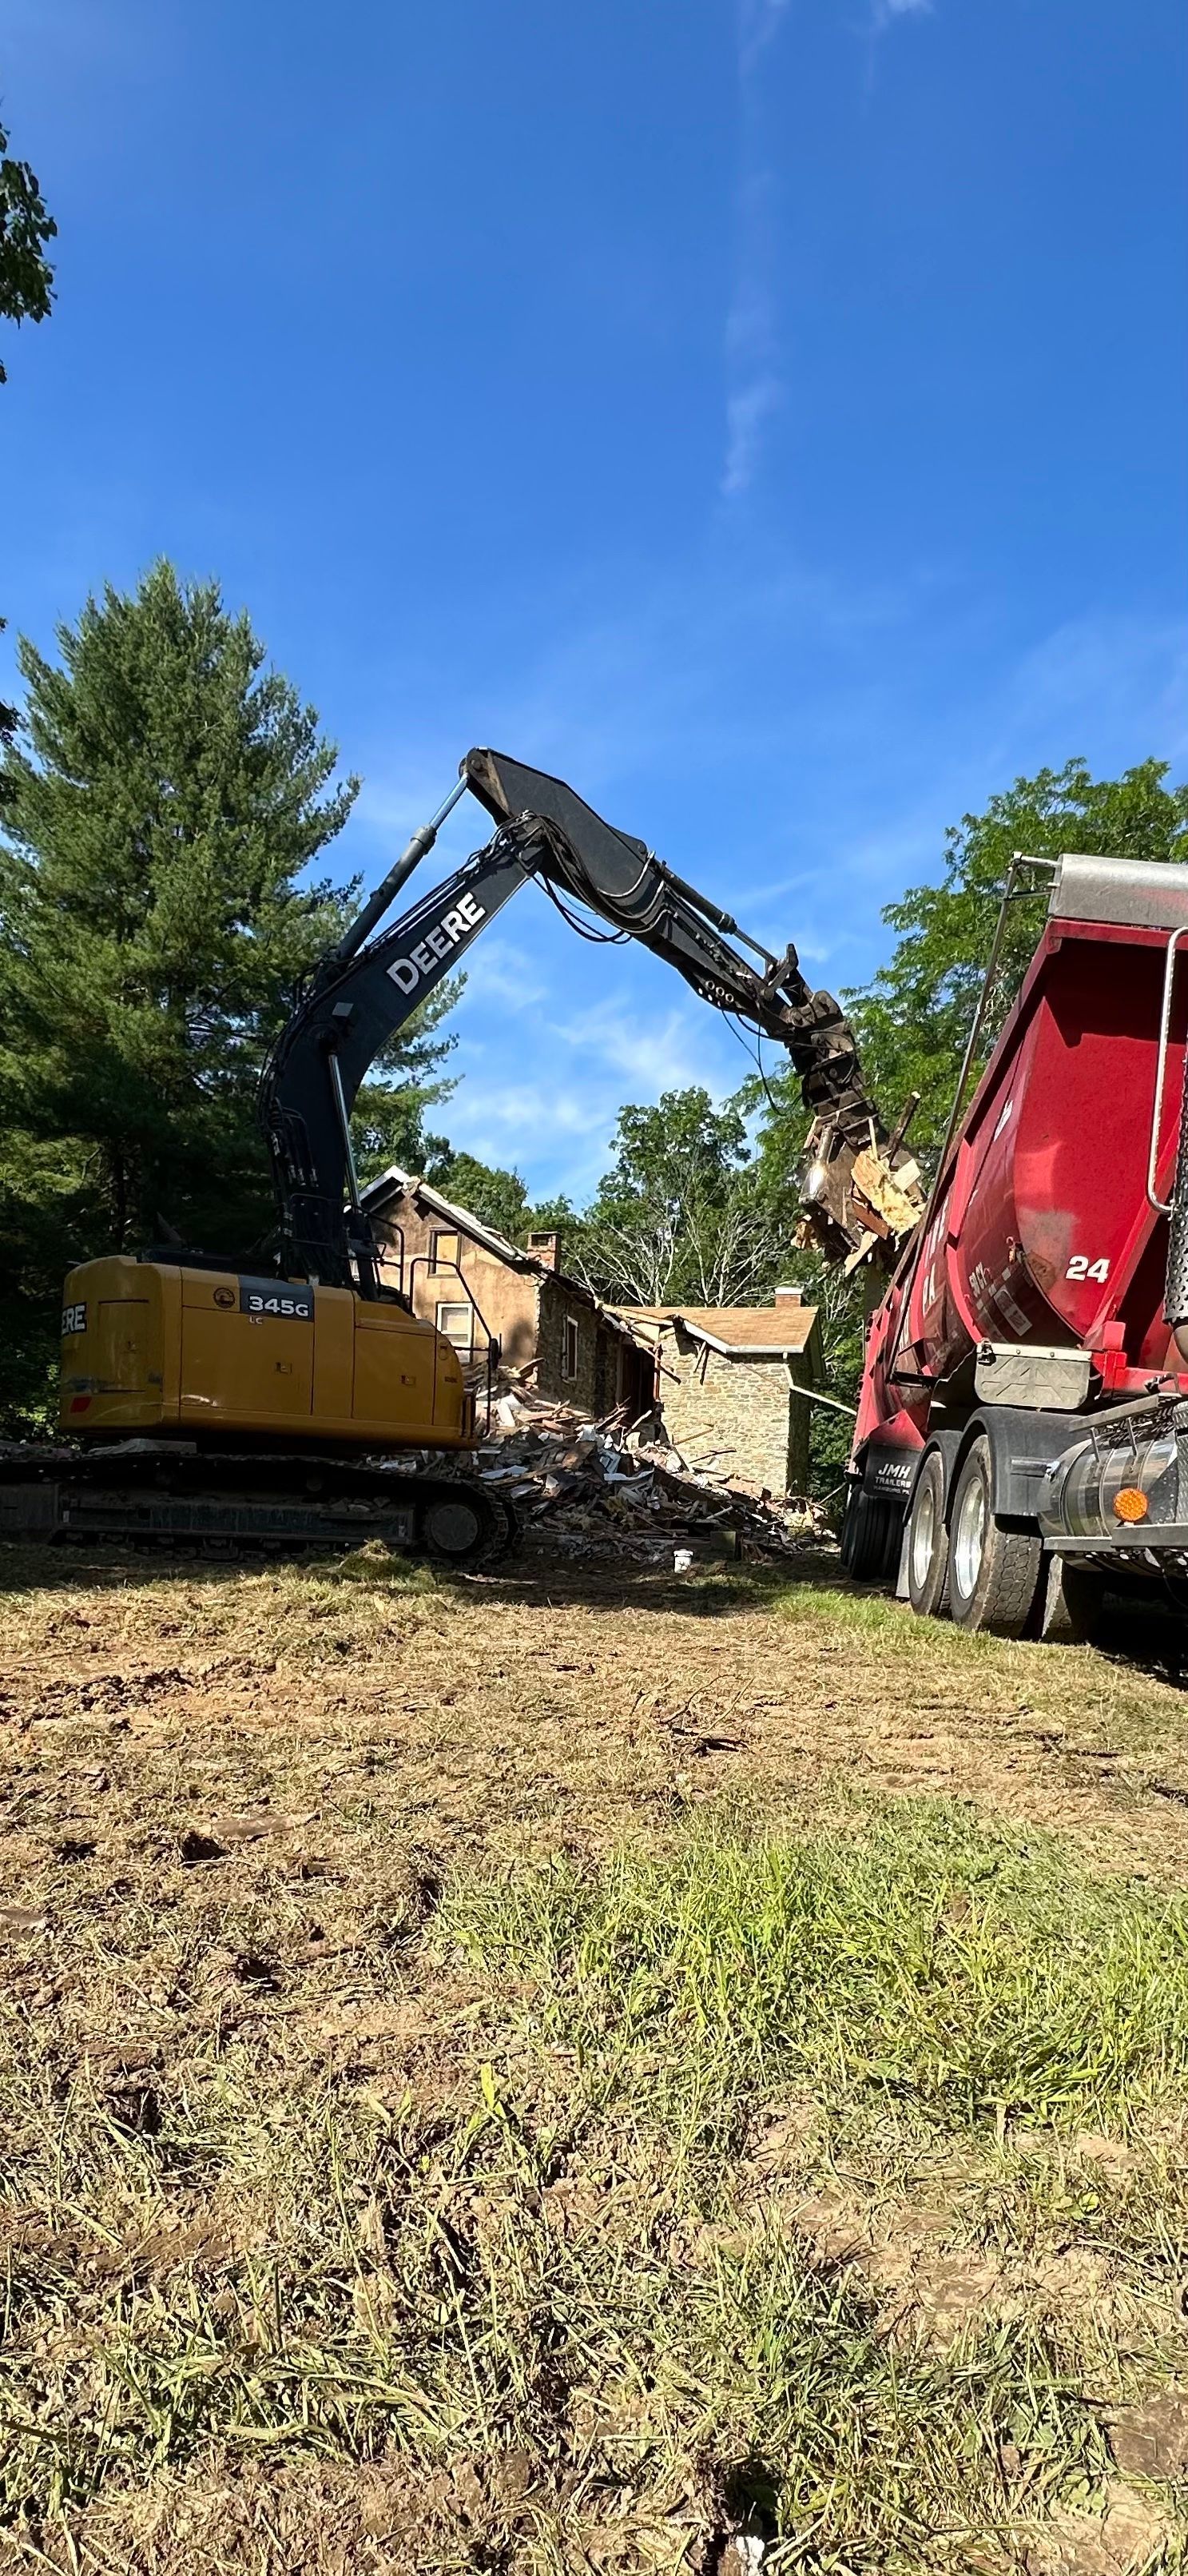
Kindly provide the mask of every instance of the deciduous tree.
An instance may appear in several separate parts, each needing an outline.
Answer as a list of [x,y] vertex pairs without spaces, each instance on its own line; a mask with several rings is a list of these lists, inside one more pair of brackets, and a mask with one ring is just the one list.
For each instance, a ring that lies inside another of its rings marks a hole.
[[[19,324],[26,319],[38,324],[49,315],[53,300],[53,268],[46,255],[48,243],[57,236],[57,226],[44,204],[36,175],[27,162],[8,156],[8,132],[0,125],[0,317]],[[7,381],[4,366],[0,362],[0,383]]]
[[746,1124],[737,1100],[716,1109],[703,1087],[665,1093],[656,1106],[628,1106],[620,1112],[614,1142],[614,1160],[589,1207],[575,1251],[580,1271],[601,1294],[623,1303],[720,1305],[745,1301],[768,1286],[777,1250],[770,1207],[751,1167]]
[[[57,226],[44,205],[37,177],[27,163],[8,156],[8,134],[0,125],[0,317],[18,324],[28,319],[38,324],[49,315],[53,299],[53,268],[45,256],[47,243],[56,236]],[[0,701],[0,745],[10,741],[16,726],[16,710]],[[4,365],[0,361],[0,385],[8,381]],[[0,633],[7,623],[0,617]]]
[[[883,911],[883,919],[896,936],[891,956],[864,991],[846,996],[858,1036],[867,1080],[887,1117],[892,1119],[911,1090],[919,1090],[922,1101],[912,1127],[912,1145],[923,1158],[940,1144],[979,995],[1006,880],[1015,851],[1051,861],[1070,850],[1153,862],[1188,857],[1188,787],[1167,787],[1168,765],[1151,758],[1112,780],[1097,780],[1079,758],[1058,771],[1047,769],[994,797],[982,815],[967,815],[947,833],[941,881],[915,886]],[[1024,892],[1011,903],[991,1007],[979,1043],[978,1069],[987,1057],[1017,992],[1042,926],[1049,878],[1023,873]]]

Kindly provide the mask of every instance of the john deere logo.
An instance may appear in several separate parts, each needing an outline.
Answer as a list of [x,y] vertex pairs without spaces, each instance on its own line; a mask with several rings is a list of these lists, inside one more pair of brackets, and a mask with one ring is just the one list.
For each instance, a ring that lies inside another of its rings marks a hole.
[[215,1288],[213,1294],[214,1302],[217,1307],[225,1309],[233,1307],[236,1302],[235,1292],[229,1288],[224,1286]]

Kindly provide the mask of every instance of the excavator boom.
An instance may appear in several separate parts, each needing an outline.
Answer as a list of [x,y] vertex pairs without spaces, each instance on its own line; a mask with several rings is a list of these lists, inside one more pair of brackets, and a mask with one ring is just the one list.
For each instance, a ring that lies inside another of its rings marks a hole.
[[426,826],[311,982],[265,1072],[260,1107],[273,1161],[287,1267],[311,1278],[378,1295],[377,1257],[354,1177],[348,1118],[369,1066],[510,897],[533,876],[567,915],[570,902],[666,961],[713,1007],[737,1016],[787,1049],[816,1122],[808,1149],[814,1182],[804,1204],[811,1231],[835,1256],[853,1258],[900,1237],[916,1213],[912,1165],[892,1173],[884,1126],[863,1087],[853,1033],[833,997],[808,986],[791,945],[777,958],[739,929],[734,919],[658,860],[645,843],[610,826],[565,783],[488,748],[468,752],[459,775],[497,827],[484,847],[383,933],[366,939],[436,834]]

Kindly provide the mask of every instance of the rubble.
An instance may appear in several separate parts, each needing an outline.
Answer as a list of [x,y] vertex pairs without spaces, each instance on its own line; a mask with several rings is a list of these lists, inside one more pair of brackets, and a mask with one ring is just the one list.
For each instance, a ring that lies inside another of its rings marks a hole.
[[499,1485],[510,1498],[524,1527],[546,1527],[558,1546],[571,1554],[608,1550],[643,1561],[671,1560],[679,1572],[711,1557],[771,1558],[785,1555],[828,1534],[822,1514],[808,1501],[753,1497],[728,1481],[720,1449],[700,1458],[683,1454],[670,1443],[655,1409],[633,1419],[624,1406],[595,1421],[541,1395],[526,1381],[505,1389],[492,1404],[489,1434],[474,1462],[479,1478]]

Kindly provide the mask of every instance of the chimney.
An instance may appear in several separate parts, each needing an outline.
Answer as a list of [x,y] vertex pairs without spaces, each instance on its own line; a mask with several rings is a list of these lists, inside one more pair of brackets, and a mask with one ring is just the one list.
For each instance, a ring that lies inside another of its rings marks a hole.
[[555,1272],[560,1269],[560,1236],[555,1230],[529,1232],[528,1251],[543,1267]]
[[774,1302],[778,1307],[783,1301],[798,1306],[803,1305],[803,1292],[799,1286],[781,1285],[774,1289]]

